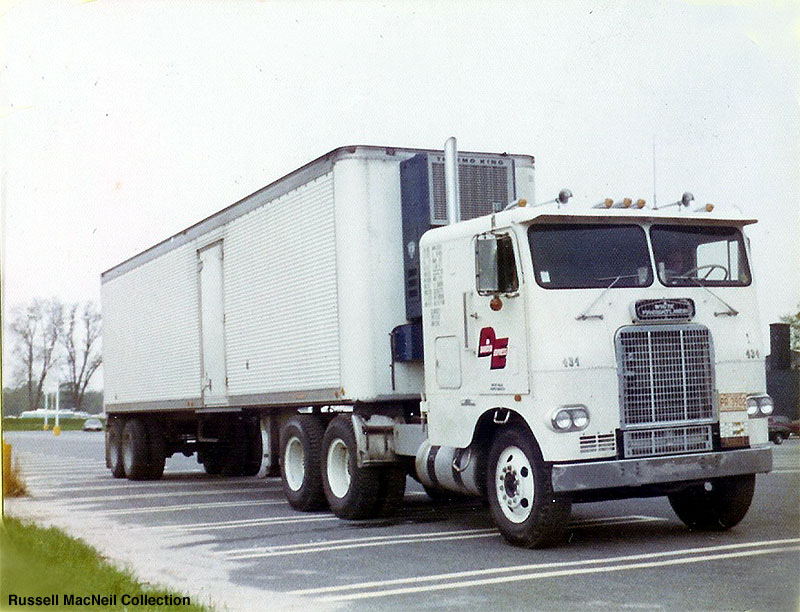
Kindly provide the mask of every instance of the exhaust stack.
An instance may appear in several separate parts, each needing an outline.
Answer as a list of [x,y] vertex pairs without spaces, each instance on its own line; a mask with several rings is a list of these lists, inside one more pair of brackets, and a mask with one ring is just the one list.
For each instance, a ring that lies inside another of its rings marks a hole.
[[449,137],[445,143],[444,148],[445,182],[446,203],[447,209],[448,224],[456,223],[460,221],[460,199],[459,188],[458,165],[457,145],[455,137]]

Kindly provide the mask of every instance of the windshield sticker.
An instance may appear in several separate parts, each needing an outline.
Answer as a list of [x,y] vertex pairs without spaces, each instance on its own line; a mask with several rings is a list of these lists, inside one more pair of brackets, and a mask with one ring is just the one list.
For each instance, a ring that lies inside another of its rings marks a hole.
[[540,278],[542,283],[549,283],[550,281],[550,275],[549,271],[541,271],[540,274]]
[[494,330],[491,326],[481,329],[480,334],[478,353],[479,358],[491,356],[491,363],[490,368],[492,370],[505,368],[508,351],[508,338],[497,338]]

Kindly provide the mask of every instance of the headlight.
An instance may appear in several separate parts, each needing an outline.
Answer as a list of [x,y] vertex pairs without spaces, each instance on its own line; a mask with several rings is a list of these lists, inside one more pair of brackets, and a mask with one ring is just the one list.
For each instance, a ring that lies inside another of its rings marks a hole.
[[553,419],[553,424],[556,429],[561,430],[567,430],[571,427],[573,423],[572,418],[570,414],[567,410],[559,410]]
[[582,405],[560,406],[555,412],[551,418],[552,425],[555,430],[560,432],[584,430],[588,425],[590,420],[588,409]]
[[747,411],[750,418],[755,418],[772,415],[774,408],[773,401],[771,397],[767,395],[757,395],[747,397]]

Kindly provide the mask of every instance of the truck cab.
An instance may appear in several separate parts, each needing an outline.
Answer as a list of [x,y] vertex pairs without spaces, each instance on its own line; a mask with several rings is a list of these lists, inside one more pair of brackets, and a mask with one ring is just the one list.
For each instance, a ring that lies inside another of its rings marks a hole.
[[763,356],[751,263],[743,227],[755,221],[736,215],[722,216],[704,208],[690,213],[681,206],[656,210],[606,201],[599,210],[573,211],[559,203],[529,208],[521,201],[506,211],[428,231],[420,241],[425,381],[423,408],[431,446],[466,449],[485,459],[486,491],[494,517],[507,539],[525,545],[541,545],[557,532],[571,501],[667,494],[679,517],[692,526],[730,527],[743,517],[752,496],[754,474],[771,469],[766,418],[773,408],[765,387]]

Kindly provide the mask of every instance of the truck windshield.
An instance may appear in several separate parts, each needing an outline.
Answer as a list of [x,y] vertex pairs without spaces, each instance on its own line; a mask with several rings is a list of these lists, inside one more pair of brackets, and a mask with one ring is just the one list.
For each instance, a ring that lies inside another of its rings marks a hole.
[[649,286],[653,282],[651,266],[645,232],[642,228],[636,225],[546,224],[537,224],[529,227],[529,239],[536,280],[541,287],[553,289],[580,288],[634,287]]
[[673,286],[745,286],[750,284],[751,278],[742,236],[739,228],[671,225],[653,225],[650,230],[651,239],[659,278],[662,284]]

